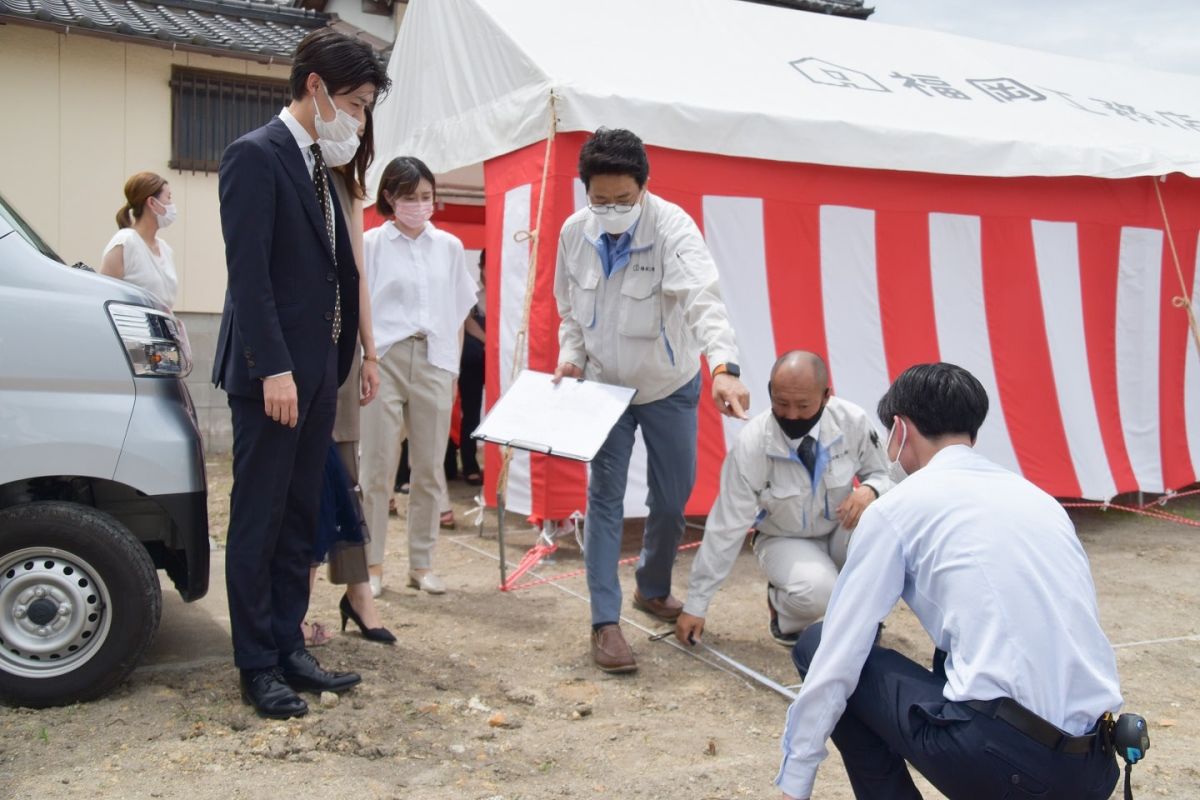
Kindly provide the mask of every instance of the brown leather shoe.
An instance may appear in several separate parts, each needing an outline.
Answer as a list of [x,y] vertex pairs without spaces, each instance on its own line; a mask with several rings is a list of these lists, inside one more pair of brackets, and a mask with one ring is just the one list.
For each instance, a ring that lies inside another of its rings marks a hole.
[[683,609],[683,604],[671,595],[661,598],[646,598],[641,595],[639,590],[634,589],[633,606],[665,622],[676,622]]
[[625,640],[618,624],[610,624],[592,632],[591,641],[591,651],[594,662],[603,671],[610,673],[629,673],[637,670],[637,664],[630,646]]

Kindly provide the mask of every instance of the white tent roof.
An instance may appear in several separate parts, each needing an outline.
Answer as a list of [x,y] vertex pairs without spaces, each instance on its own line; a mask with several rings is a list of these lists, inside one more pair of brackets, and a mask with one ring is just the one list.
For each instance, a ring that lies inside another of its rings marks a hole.
[[548,98],[555,96],[560,131],[590,131],[602,126],[631,128],[651,145],[726,155],[843,166],[984,176],[1081,175],[1115,178],[1180,172],[1200,178],[1200,78],[1088,61],[934,32],[840,18],[732,0],[411,0],[388,68],[396,85],[377,110],[377,172],[390,156],[417,154],[438,173],[480,162],[545,139],[549,123]]

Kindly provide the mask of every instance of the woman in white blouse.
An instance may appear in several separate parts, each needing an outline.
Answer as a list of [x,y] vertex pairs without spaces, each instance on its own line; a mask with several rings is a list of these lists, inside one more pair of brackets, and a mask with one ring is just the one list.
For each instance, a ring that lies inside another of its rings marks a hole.
[[445,592],[445,584],[432,570],[432,555],[439,527],[439,500],[444,490],[443,460],[449,430],[455,380],[459,367],[463,323],[476,300],[477,287],[468,270],[461,240],[431,224],[436,186],[433,174],[423,162],[413,157],[398,157],[390,162],[381,177],[376,208],[388,221],[364,235],[365,264],[381,383],[377,399],[361,411],[361,483],[364,494],[364,511],[371,534],[368,561],[373,587],[381,588],[388,510],[405,433],[409,440],[411,472],[407,521],[410,586],[435,594]]
[[172,250],[168,244],[158,237],[158,232],[176,220],[177,212],[172,199],[170,186],[164,178],[152,172],[140,172],[129,178],[124,187],[126,202],[117,213],[116,220],[119,230],[108,243],[103,253],[100,272],[105,275],[125,280],[147,290],[169,308],[173,308],[176,299],[177,279]]

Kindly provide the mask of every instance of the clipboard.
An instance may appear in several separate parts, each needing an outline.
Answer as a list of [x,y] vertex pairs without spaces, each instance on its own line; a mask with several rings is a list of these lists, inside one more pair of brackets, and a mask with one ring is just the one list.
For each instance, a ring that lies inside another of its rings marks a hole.
[[633,400],[636,389],[565,377],[555,386],[552,374],[524,369],[472,434],[471,438],[533,452],[585,462],[592,460],[617,422]]

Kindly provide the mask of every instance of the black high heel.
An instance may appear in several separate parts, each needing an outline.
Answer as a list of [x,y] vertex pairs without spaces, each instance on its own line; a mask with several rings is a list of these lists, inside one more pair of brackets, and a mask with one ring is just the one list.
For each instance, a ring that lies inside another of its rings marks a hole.
[[344,594],[339,604],[341,616],[341,631],[346,630],[348,620],[353,620],[358,627],[363,638],[372,641],[389,644],[393,644],[397,641],[395,636],[384,627],[367,628],[359,615],[353,608],[349,600],[348,595]]

